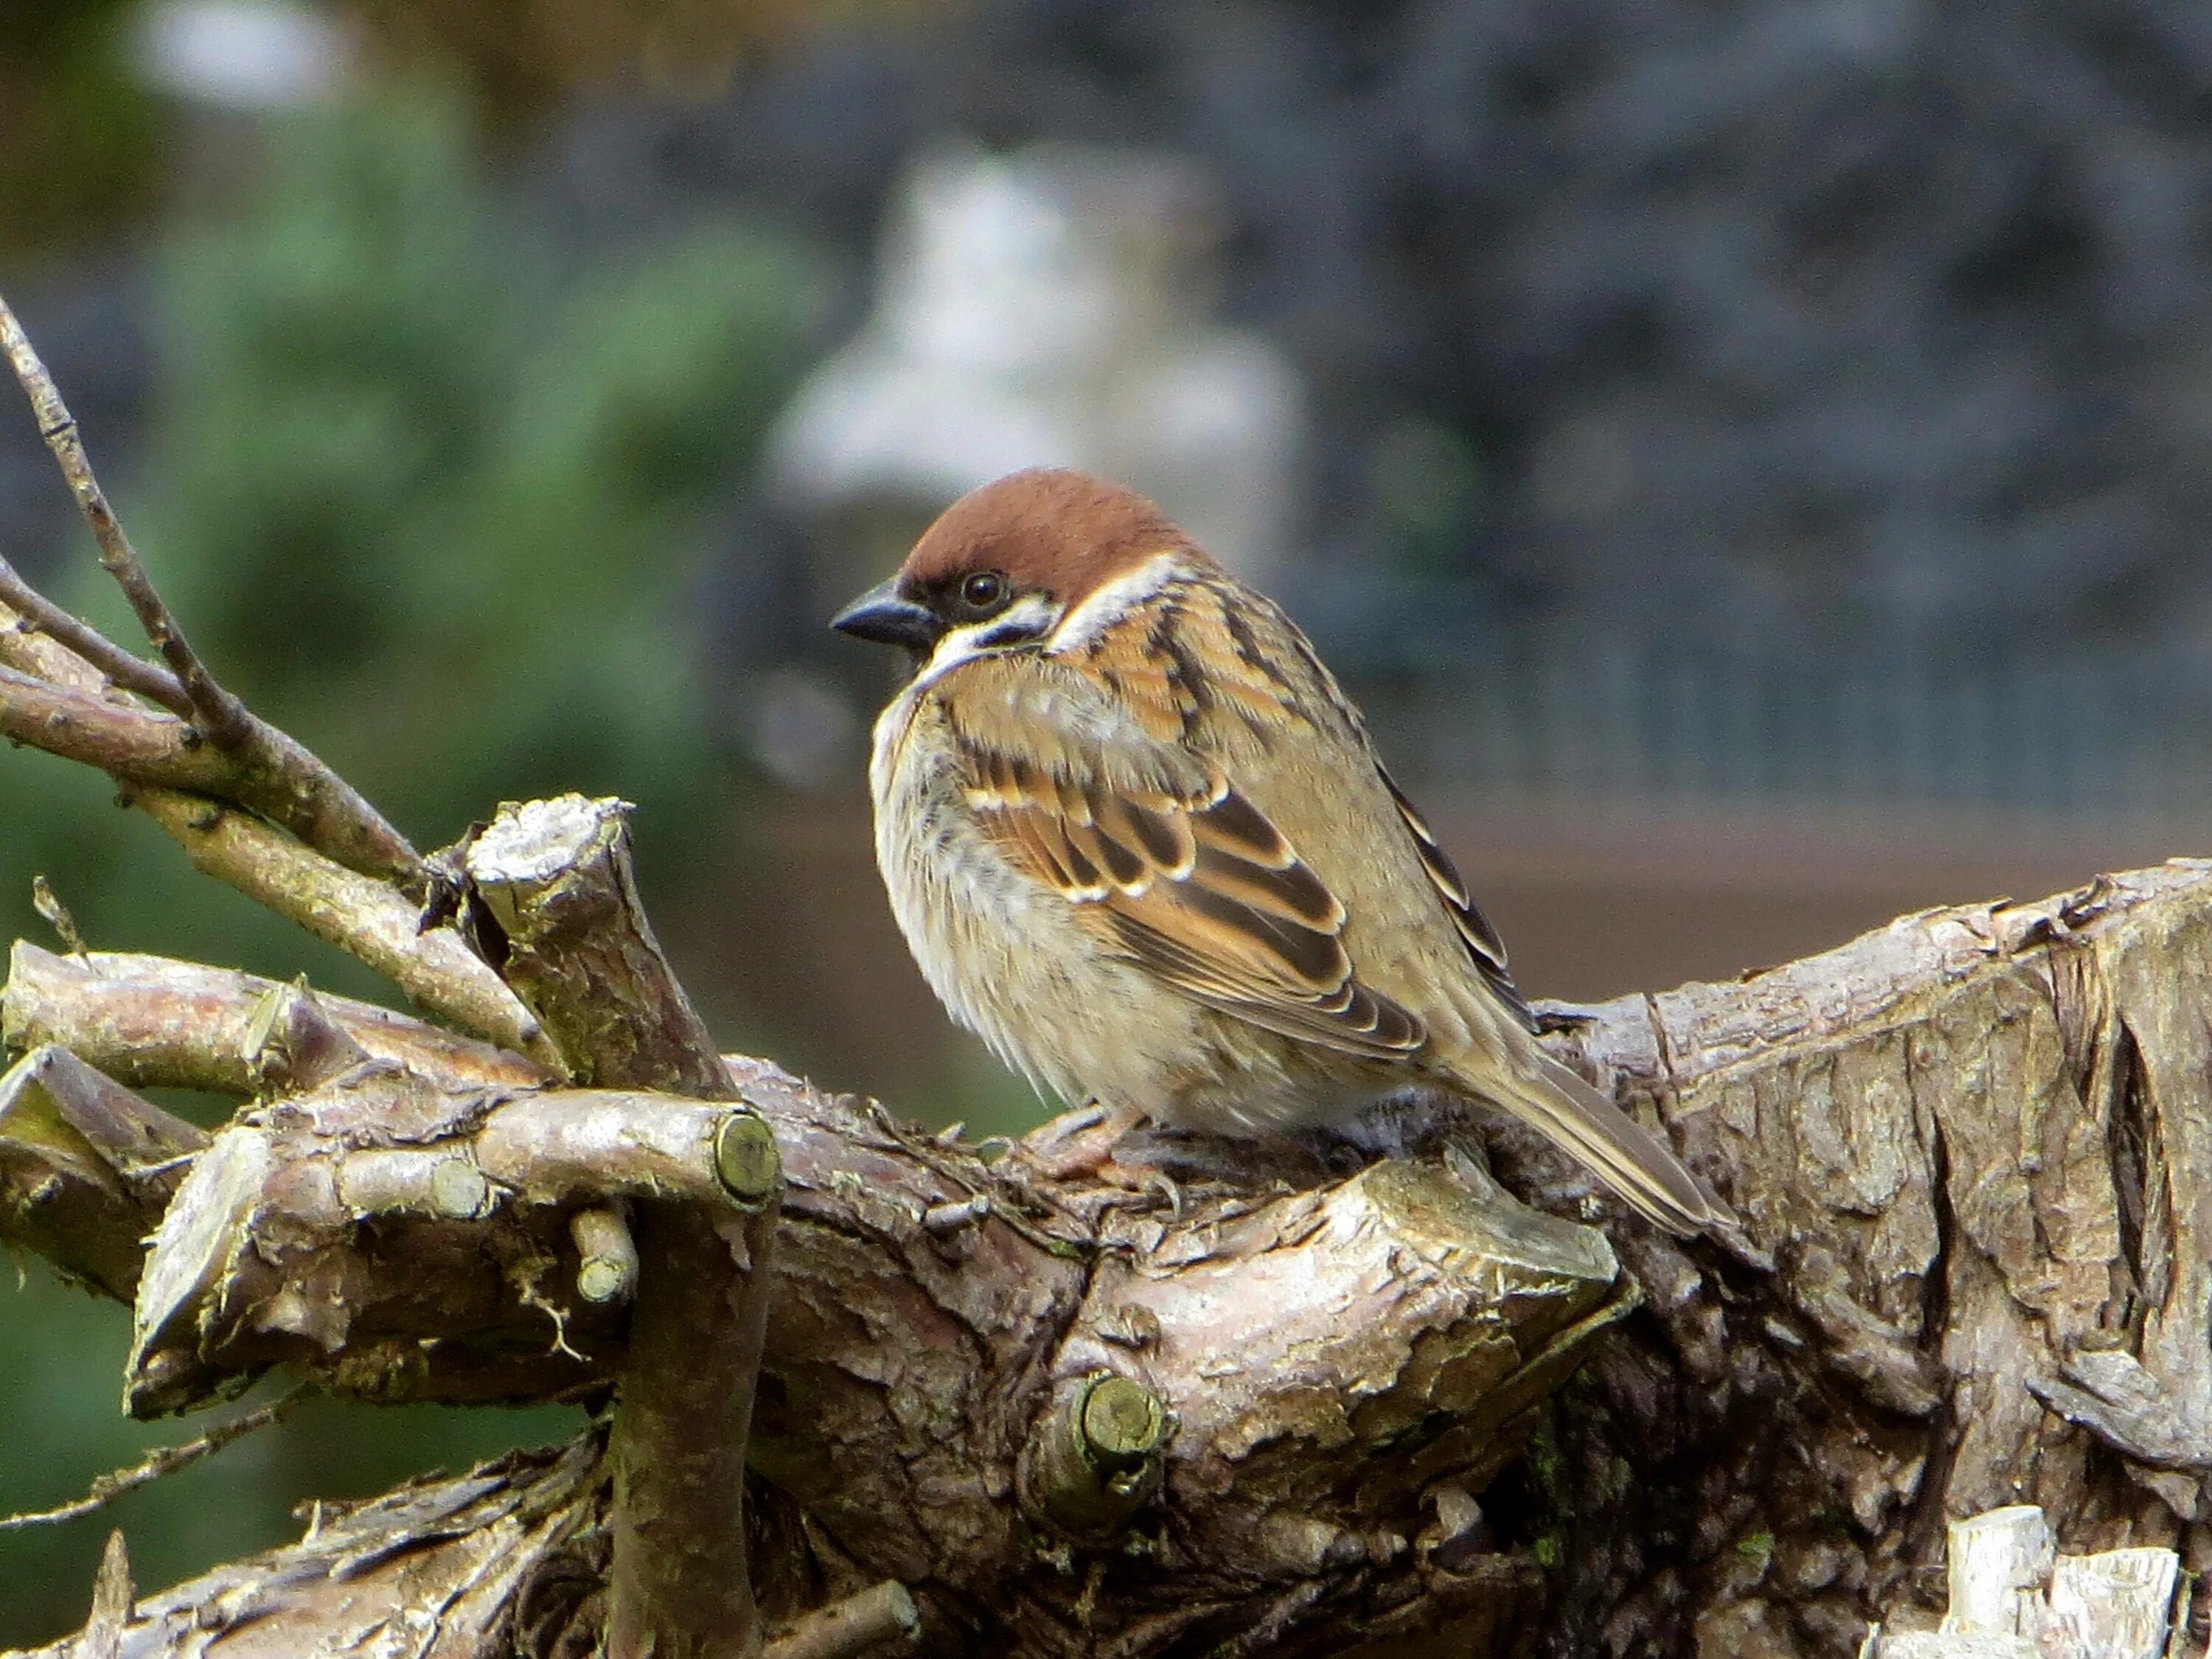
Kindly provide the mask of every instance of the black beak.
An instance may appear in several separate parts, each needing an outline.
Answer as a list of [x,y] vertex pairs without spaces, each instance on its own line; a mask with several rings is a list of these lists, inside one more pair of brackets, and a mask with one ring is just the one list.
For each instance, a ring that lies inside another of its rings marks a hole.
[[831,618],[830,626],[836,630],[870,641],[902,646],[924,655],[933,649],[945,629],[939,618],[928,608],[896,594],[894,580],[887,580],[860,596]]

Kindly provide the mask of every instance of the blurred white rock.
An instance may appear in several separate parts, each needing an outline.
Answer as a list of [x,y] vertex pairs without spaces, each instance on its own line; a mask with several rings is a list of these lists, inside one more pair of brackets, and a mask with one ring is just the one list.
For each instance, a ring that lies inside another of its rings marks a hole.
[[134,20],[133,58],[143,81],[155,89],[212,107],[262,112],[326,101],[340,92],[352,65],[352,45],[344,31],[319,7],[283,0],[155,0]]
[[1154,497],[1224,562],[1262,585],[1287,550],[1303,506],[1297,477],[1305,424],[1301,380],[1285,355],[1261,337],[1215,321],[1225,214],[1207,177],[1176,158],[1138,151],[1048,143],[1000,155],[964,146],[927,154],[909,167],[885,229],[874,307],[856,336],[817,368],[780,418],[769,447],[769,479],[775,501],[808,526],[817,550],[817,599],[832,605],[889,568],[921,524],[966,489],[1025,465],[1074,465],[1121,480]]

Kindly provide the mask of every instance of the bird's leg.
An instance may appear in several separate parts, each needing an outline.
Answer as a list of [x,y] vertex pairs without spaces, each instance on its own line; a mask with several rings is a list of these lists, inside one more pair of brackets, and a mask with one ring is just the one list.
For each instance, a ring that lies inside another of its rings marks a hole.
[[1115,1155],[1125,1138],[1148,1119],[1145,1109],[1123,1104],[1110,1106],[1094,1098],[1082,1108],[1053,1119],[1016,1142],[1016,1152],[1037,1172],[1060,1182],[1088,1177],[1139,1189],[1155,1184],[1156,1170],[1121,1163]]

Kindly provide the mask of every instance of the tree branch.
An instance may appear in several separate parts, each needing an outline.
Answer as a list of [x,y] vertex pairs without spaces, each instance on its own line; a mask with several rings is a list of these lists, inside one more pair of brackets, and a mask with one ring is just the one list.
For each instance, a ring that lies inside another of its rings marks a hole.
[[[118,1651],[149,1656],[224,1650],[268,1656],[388,1651],[392,1631],[405,1631],[419,1653],[501,1656],[519,1650],[503,1640],[520,1613],[546,1614],[532,1591],[547,1583],[546,1566],[588,1557],[588,1539],[598,1519],[592,1496],[599,1452],[596,1438],[586,1437],[554,1451],[513,1454],[453,1477],[422,1479],[361,1504],[318,1504],[307,1535],[295,1544],[216,1570],[161,1593],[139,1598],[113,1621]],[[96,1659],[90,1630],[39,1651],[46,1659]],[[547,1656],[556,1650],[550,1644],[521,1650]]]
[[[647,1200],[635,1207],[637,1291],[608,1449],[614,1480],[613,1544],[605,1649],[613,1659],[716,1659],[758,1652],[763,1637],[748,1566],[744,1513],[745,1456],[769,1298],[781,1179],[771,1133],[750,1115],[726,1123],[720,1151],[726,1170],[741,1172],[748,1214],[720,1221],[700,1206]],[[654,939],[635,888],[624,803],[571,797],[505,809],[451,860],[477,946],[544,1024],[579,1080],[723,1099],[732,1093],[730,1075]]]
[[182,847],[192,865],[362,961],[396,985],[420,1006],[555,1069],[562,1058],[538,1021],[492,970],[450,928],[425,929],[420,908],[392,884],[347,868],[258,818],[200,796],[140,786],[125,793]]
[[393,981],[418,1005],[552,1066],[559,1062],[535,1020],[490,970],[449,931],[424,929],[419,905],[388,881],[360,873],[252,812],[227,807],[225,799],[252,800],[232,760],[202,741],[186,722],[111,699],[97,669],[58,640],[25,635],[0,605],[0,734],[99,768],[122,783],[125,800],[141,808],[183,847],[193,865],[349,953]]
[[[1095,1617],[1161,1632],[1189,1607],[1224,1630],[1262,1615],[1293,1584],[1350,1589],[1363,1574],[1411,1583],[1420,1492],[1438,1482],[1475,1490],[1525,1442],[1537,1400],[1624,1310],[1610,1255],[1589,1231],[1516,1210],[1459,1155],[1377,1165],[1310,1190],[1279,1187],[1262,1148],[1240,1185],[1193,1180],[1178,1218],[1148,1194],[1094,1209],[1082,1187],[1039,1188],[961,1147],[890,1129],[859,1103],[817,1093],[758,1061],[727,1060],[730,1089],[775,1126],[788,1182],[750,1458],[775,1492],[757,1524],[799,1542],[753,1558],[770,1616],[788,1619],[831,1598],[889,1577],[906,1584],[952,1640],[1072,1620],[1092,1564],[1121,1563],[1091,1595]],[[417,1077],[359,1069],[224,1131],[169,1212],[228,1218],[222,1226],[165,1221],[155,1254],[173,1262],[138,1292],[148,1363],[173,1353],[148,1404],[198,1398],[276,1362],[328,1387],[391,1399],[571,1395],[614,1375],[618,1325],[578,1292],[565,1204],[592,1207],[632,1142],[668,1134],[685,1112],[705,1115],[679,1138],[704,1210],[714,1106],[650,1096],[484,1091],[476,1050],[442,1083],[428,1028],[325,997],[320,1008],[363,1051],[408,1054]],[[263,1011],[288,988],[149,958],[65,958],[21,945],[1,1009],[11,1042],[31,1031],[113,1064],[130,1059],[136,1079],[252,1086],[253,1035],[286,1028]],[[430,1171],[463,1158],[509,1197],[467,1219],[441,1211]],[[532,1133],[540,1176],[498,1148],[506,1124],[573,1122],[575,1102],[606,1126],[593,1145]],[[365,1230],[346,1200],[365,1196],[348,1167],[368,1158],[375,1191],[402,1200]],[[1487,1589],[1491,1607],[1530,1606],[1528,1585],[1510,1571]],[[927,1218],[989,1194],[959,1228]],[[343,1309],[345,1328],[300,1314]],[[526,1289],[502,1263],[536,1270]]]
[[[409,881],[418,876],[421,861],[412,848],[359,793],[294,739],[255,716],[210,675],[170,614],[112,510],[87,455],[74,419],[9,307],[0,298],[0,347],[33,406],[38,426],[95,539],[102,567],[118,583],[189,707],[192,726],[229,761],[229,780],[222,794],[284,826],[309,845],[352,870]],[[116,666],[128,655],[104,641],[89,654],[93,664]],[[92,631],[74,622],[55,637]],[[0,684],[0,707],[11,699],[11,688]],[[35,609],[51,616],[54,608],[42,603]]]
[[[64,956],[19,939],[11,951],[9,977],[0,990],[0,1043],[19,1051],[58,1043],[107,1075],[133,1087],[173,1086],[244,1097],[258,1088],[257,1053],[251,1030],[254,1012],[284,988],[254,975],[134,953],[96,951]],[[517,1054],[371,1004],[323,993],[317,1003],[367,1054],[453,1089],[489,1086],[523,1089],[554,1081],[556,1074]]]
[[919,1629],[919,1613],[912,1597],[897,1581],[886,1581],[805,1616],[766,1648],[764,1659],[858,1659],[895,1641],[914,1635]]
[[[1367,1150],[1314,1139],[1208,1149],[1173,1137],[1128,1144],[1181,1185],[1144,1194],[1059,1178],[1026,1154],[997,1163],[711,1047],[642,920],[617,808],[572,800],[520,808],[439,867],[444,900],[543,1022],[538,1052],[593,1090],[544,1089],[545,1065],[371,1008],[180,963],[17,949],[0,1017],[9,1044],[50,1043],[131,1084],[188,1082],[258,1097],[204,1147],[52,1048],[0,1083],[0,1231],[134,1305],[133,1401],[149,1411],[215,1398],[275,1363],[369,1398],[558,1398],[620,1382],[610,1433],[319,1519],[299,1545],[137,1603],[118,1550],[77,1652],[364,1650],[402,1627],[442,1652],[575,1651],[742,1652],[776,1624],[790,1643],[837,1640],[825,1603],[896,1613],[902,1586],[930,1651],[1338,1654],[1349,1651],[1851,1653],[1869,1617],[1926,1595],[1945,1519],[2033,1495],[2071,1545],[2212,1547],[2212,866],[2137,872],[2034,906],[1978,906],[1910,918],[1835,952],[1745,980],[1611,1003],[1555,1048],[1657,1121],[1746,1220],[1740,1237],[1682,1243],[1616,1218],[1610,1243],[1581,1221],[1613,1213],[1586,1175],[1528,1133],[1419,1109],[1365,1125]],[[413,855],[290,740],[246,731],[214,805],[128,780],[213,870],[411,973],[447,1006],[461,970],[321,865],[336,859],[410,883]],[[169,727],[27,717],[21,678],[149,720],[58,635],[0,626],[0,712],[70,744],[137,754]],[[112,565],[144,586],[66,417],[10,317],[5,342]],[[200,726],[240,729],[148,587],[139,606]],[[587,1269],[623,1277],[623,1233],[640,1258],[627,1346],[620,1298],[588,1293]],[[480,1008],[471,1022],[522,1044],[531,1031]]]
[[295,1389],[277,1400],[214,1427],[187,1443],[159,1448],[136,1464],[95,1477],[83,1497],[52,1509],[0,1516],[0,1534],[32,1527],[60,1524],[94,1514],[129,1494],[198,1462],[252,1433],[277,1424],[289,1416],[301,1397],[301,1391]]
[[256,721],[241,702],[216,683],[163,604],[112,511],[92,468],[75,420],[10,308],[0,299],[0,348],[31,404],[41,439],[47,444],[99,546],[100,564],[122,589],[141,625],[184,692],[196,722],[218,749],[239,750],[253,738]]
[[84,762],[120,780],[206,792],[224,788],[234,769],[223,756],[208,748],[183,720],[40,680],[0,662],[0,737]]
[[115,646],[97,631],[33,590],[5,559],[0,559],[0,602],[20,614],[21,626],[43,633],[89,663],[115,685],[144,696],[182,719],[191,719],[196,711],[190,697],[173,673]]
[[137,1097],[59,1046],[36,1046],[0,1078],[0,1214],[10,1218],[0,1232],[44,1257],[66,1278],[126,1302],[136,1293],[144,1240],[156,1224],[181,1179],[184,1163],[209,1143],[205,1133]]

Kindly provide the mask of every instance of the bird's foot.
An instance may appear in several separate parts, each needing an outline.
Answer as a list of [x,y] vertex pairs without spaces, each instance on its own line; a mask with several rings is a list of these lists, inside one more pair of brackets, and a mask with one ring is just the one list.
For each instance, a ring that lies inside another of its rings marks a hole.
[[1156,1168],[1122,1163],[1115,1156],[1125,1139],[1148,1119],[1144,1109],[1125,1106],[1110,1107],[1094,1100],[1082,1108],[1053,1119],[1016,1142],[1013,1150],[1033,1170],[1053,1180],[1066,1182],[1086,1179],[1137,1190],[1157,1187],[1161,1177]]

